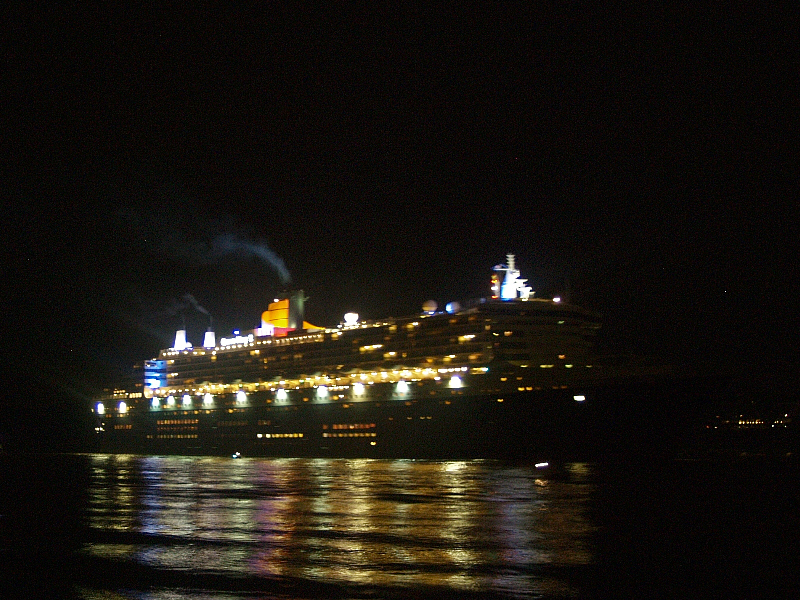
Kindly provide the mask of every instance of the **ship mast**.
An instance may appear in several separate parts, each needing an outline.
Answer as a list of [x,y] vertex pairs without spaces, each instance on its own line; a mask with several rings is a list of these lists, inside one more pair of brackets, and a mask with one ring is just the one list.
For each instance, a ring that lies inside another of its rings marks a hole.
[[[520,273],[515,266],[515,254],[507,254],[507,265],[502,264],[496,265],[493,269],[496,273],[492,279],[492,289],[493,297],[506,301],[519,299],[525,301],[529,299],[533,292],[531,287],[526,285],[527,280],[519,277]],[[505,272],[502,284],[500,282],[499,272]]]

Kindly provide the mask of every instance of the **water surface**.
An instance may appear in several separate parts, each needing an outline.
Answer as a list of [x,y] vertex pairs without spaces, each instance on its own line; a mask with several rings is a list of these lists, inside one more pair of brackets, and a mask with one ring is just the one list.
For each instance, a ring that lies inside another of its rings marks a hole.
[[512,597],[576,594],[570,582],[553,577],[537,567],[589,565],[592,559],[587,511],[593,488],[589,465],[568,464],[557,478],[549,478],[548,470],[531,466],[504,466],[491,462],[442,462],[306,459],[237,459],[95,455],[89,458],[91,473],[87,519],[95,540],[85,544],[84,551],[91,556],[118,561],[123,560],[161,570],[185,570],[197,574],[331,584],[356,592],[361,588],[501,592]]
[[761,597],[757,592],[770,590],[769,598],[796,597],[798,545],[796,469],[762,462],[668,461],[577,463],[547,467],[486,461],[434,461],[323,459],[247,459],[114,455],[49,455],[3,462],[3,480],[7,485],[0,513],[0,550],[13,575],[4,581],[4,597],[44,597],[170,599],[311,598],[450,598]]

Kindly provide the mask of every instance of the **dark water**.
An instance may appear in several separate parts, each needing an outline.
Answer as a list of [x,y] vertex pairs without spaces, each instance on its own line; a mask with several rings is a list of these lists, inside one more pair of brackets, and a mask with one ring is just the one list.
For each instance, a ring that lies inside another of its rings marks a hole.
[[797,470],[790,461],[754,457],[720,461],[609,461],[605,464],[568,464],[547,468],[491,462],[288,459],[239,459],[97,455],[49,455],[3,459],[2,557],[9,573],[3,580],[3,597],[138,598],[144,599],[339,598],[595,598],[800,597]]

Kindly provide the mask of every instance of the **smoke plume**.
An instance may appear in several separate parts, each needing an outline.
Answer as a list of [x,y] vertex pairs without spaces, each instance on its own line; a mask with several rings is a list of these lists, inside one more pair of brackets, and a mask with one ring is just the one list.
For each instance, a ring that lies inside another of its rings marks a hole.
[[186,293],[183,297],[195,310],[209,317],[209,329],[213,329],[213,318],[207,309],[200,305],[198,301],[190,294]]
[[231,233],[218,235],[213,241],[213,253],[219,256],[231,254],[246,257],[254,257],[273,268],[277,273],[284,284],[288,283],[291,279],[290,274],[283,260],[263,242],[253,241],[243,238]]
[[206,315],[210,316],[208,310],[201,306],[195,298],[191,294],[187,293],[182,297],[190,304],[199,312]]

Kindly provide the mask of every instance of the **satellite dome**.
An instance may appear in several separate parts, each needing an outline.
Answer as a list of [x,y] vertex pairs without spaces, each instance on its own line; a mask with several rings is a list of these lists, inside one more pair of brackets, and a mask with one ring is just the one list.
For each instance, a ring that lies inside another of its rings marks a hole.
[[433,300],[428,300],[424,302],[422,306],[422,310],[425,312],[431,313],[436,311],[438,306],[436,302]]
[[446,305],[446,312],[451,313],[449,314],[457,313],[461,308],[460,304],[457,302],[451,302]]

